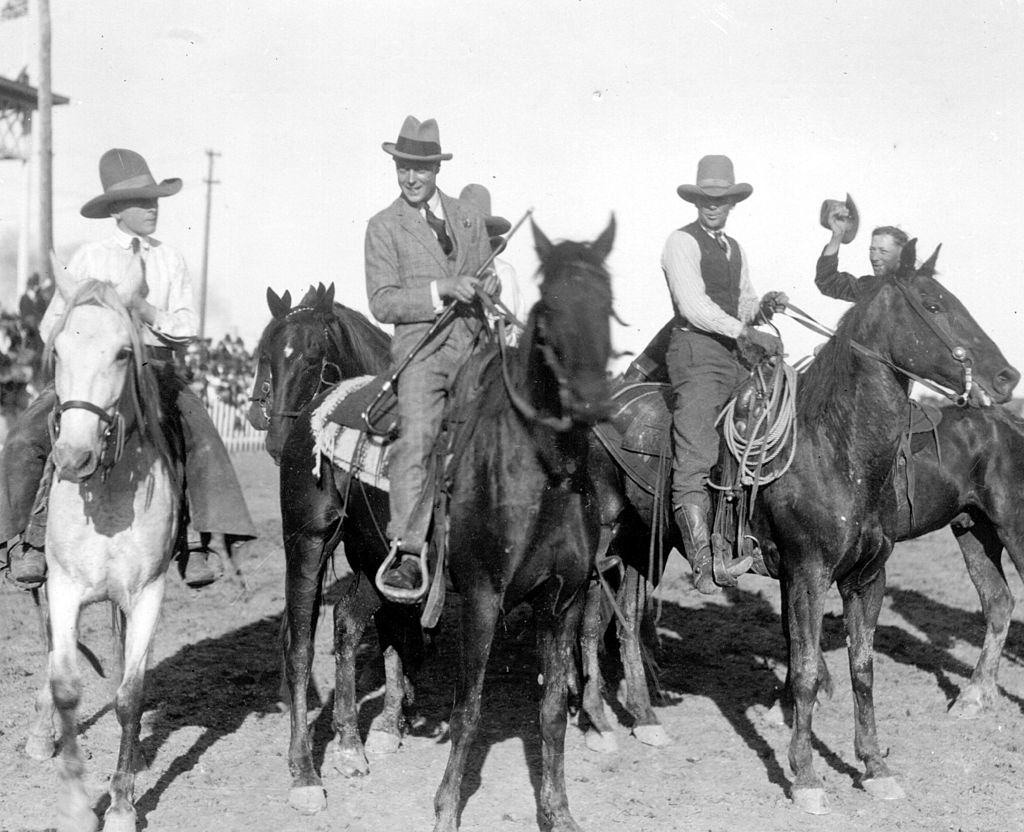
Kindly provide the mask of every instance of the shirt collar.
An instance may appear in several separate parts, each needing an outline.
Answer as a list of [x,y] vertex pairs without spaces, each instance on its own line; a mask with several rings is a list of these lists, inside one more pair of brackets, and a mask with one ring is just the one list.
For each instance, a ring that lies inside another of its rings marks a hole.
[[702,223],[698,223],[703,231],[712,238],[717,239],[718,235],[720,234],[724,236],[725,234],[724,229],[714,230],[708,228]]
[[[436,216],[444,218],[444,213],[439,190],[435,188],[435,190],[431,197],[425,203]],[[420,208],[422,209],[423,205],[421,204]]]
[[118,247],[130,250],[132,246],[132,241],[136,236],[140,241],[140,246],[143,251],[148,251],[151,247],[151,240],[149,237],[130,234],[125,232],[120,227],[115,227],[114,233],[112,238],[114,242]]

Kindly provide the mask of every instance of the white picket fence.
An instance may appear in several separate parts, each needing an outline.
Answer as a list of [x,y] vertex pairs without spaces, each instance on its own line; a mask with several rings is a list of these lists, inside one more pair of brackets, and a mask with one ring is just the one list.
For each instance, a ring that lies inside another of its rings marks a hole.
[[223,441],[229,452],[258,451],[263,450],[266,437],[266,433],[255,429],[247,422],[246,415],[247,407],[237,407],[219,400],[214,400],[208,404],[207,409]]

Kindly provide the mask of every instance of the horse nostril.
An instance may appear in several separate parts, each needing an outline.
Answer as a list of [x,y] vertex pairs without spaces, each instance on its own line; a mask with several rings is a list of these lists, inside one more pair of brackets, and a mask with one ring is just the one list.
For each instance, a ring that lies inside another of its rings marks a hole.
[[1006,367],[995,376],[994,385],[996,391],[1001,394],[1008,395],[1013,391],[1020,379],[1020,373],[1015,369],[1011,367]]

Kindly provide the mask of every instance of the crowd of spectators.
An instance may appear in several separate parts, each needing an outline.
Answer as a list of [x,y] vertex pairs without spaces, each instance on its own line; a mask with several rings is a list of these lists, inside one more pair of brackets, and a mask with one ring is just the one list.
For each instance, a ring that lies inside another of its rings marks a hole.
[[255,359],[246,349],[241,338],[227,334],[214,345],[211,339],[205,338],[194,342],[188,346],[185,355],[186,372],[194,391],[208,407],[215,401],[221,401],[240,409],[247,406],[255,372]]

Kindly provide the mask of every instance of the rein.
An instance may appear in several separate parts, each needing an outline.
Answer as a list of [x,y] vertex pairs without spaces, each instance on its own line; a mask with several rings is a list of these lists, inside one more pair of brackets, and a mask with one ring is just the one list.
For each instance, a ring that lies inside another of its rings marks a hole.
[[[964,389],[959,395],[946,387],[923,377],[898,365],[876,351],[851,339],[850,346],[862,354],[875,360],[900,373],[960,407],[966,406],[973,387],[972,361],[966,348],[956,343],[948,332],[931,318],[918,297],[906,286],[898,281],[894,281],[911,307],[947,348],[954,359],[961,364],[963,369]],[[781,312],[811,330],[827,337],[833,337],[836,330],[829,328],[793,304],[788,303]]]

